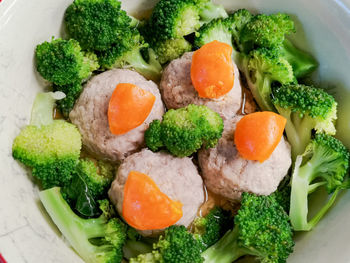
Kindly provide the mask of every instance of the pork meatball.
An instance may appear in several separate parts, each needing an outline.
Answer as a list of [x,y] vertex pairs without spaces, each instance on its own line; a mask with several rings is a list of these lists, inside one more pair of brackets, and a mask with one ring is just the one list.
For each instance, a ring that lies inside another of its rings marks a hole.
[[[71,121],[77,126],[81,134],[84,147],[90,152],[100,159],[106,159],[114,162],[122,160],[131,154],[141,149],[144,145],[144,134],[149,125],[153,120],[157,119],[161,120],[164,113],[164,108],[157,85],[154,82],[146,80],[142,75],[134,71],[122,69],[117,69],[104,72],[94,77],[88,82],[79,98],[69,116]],[[152,93],[156,98],[155,102],[151,111],[146,120],[141,125],[126,133],[121,135],[115,135],[110,132],[107,114],[109,102],[111,96],[118,83],[130,83],[136,85],[141,88]]]
[[[197,214],[197,211],[204,201],[204,193],[203,182],[195,166],[190,158],[178,158],[164,152],[159,152],[155,153],[147,149],[143,149],[141,152],[133,154],[126,158],[117,171],[116,179],[114,180],[108,193],[111,200],[116,206],[119,213],[122,214],[122,209],[124,190],[124,186],[130,171],[134,170],[148,175],[155,182],[162,192],[174,200],[180,201],[183,205],[183,216],[175,225],[180,225],[189,226]],[[160,234],[163,230],[154,230],[150,231],[140,231],[141,234],[147,236]]]
[[276,190],[280,182],[286,175],[291,165],[291,150],[289,145],[283,137],[269,158],[262,163],[257,161],[247,160],[240,156],[234,144],[234,133],[236,124],[243,116],[236,116],[235,118],[225,121],[223,135],[215,148],[200,150],[198,154],[199,164],[206,187],[213,192],[223,196],[233,201],[238,200],[239,202],[242,192],[249,192],[261,195],[268,195]]
[[181,57],[170,62],[168,66],[164,70],[160,84],[160,88],[163,100],[168,109],[175,109],[187,106],[188,104],[205,105],[220,114],[221,118],[228,119],[232,118],[241,107],[241,101],[242,93],[238,68],[234,63],[234,73],[235,75],[233,88],[225,95],[217,99],[200,98],[192,83],[191,78],[191,65],[193,52],[187,52]]

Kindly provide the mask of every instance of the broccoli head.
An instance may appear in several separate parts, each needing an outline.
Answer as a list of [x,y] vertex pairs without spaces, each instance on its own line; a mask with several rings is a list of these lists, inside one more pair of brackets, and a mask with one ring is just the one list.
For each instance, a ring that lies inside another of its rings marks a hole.
[[182,157],[191,155],[203,146],[207,148],[215,146],[222,134],[223,130],[223,121],[218,114],[207,107],[190,104],[186,107],[175,110],[173,109],[169,110],[163,117],[163,121],[156,120],[151,123],[149,129],[146,131],[145,136],[146,145],[154,152],[164,145],[174,156]]
[[313,130],[319,133],[323,132],[332,135],[336,132],[334,124],[337,117],[337,103],[334,98],[323,90],[309,86],[293,84],[289,85],[284,85],[274,90],[272,102],[279,113],[287,119],[286,128],[285,127],[288,140],[292,147],[292,155],[294,159],[298,155],[303,153],[311,138]]
[[202,251],[213,245],[232,227],[233,223],[232,216],[230,211],[226,211],[219,207],[215,207],[204,217],[199,217],[194,220],[192,224],[194,236],[197,241],[202,245]]
[[243,51],[247,53],[252,50],[260,47],[269,48],[274,48],[279,47],[284,40],[286,35],[296,31],[295,30],[294,23],[289,16],[285,14],[277,13],[278,14],[267,15],[263,14],[257,15],[251,18],[249,22],[245,24],[240,33],[240,42],[243,47]]
[[35,57],[38,71],[42,76],[45,79],[58,85],[65,85],[78,82],[88,78],[94,70],[99,68],[96,55],[92,53],[86,53],[82,52],[79,43],[73,39],[68,40],[58,39],[52,39],[52,42],[45,42],[37,46],[35,52]]
[[196,241],[192,234],[188,232],[184,226],[171,226],[165,230],[164,236],[161,236],[158,242],[153,244],[153,251],[149,253],[142,254],[135,258],[131,258],[129,262],[132,263],[155,263],[159,262],[176,263],[180,262],[183,263],[199,263],[204,261],[201,255],[201,247],[200,243]]
[[[99,62],[103,68],[107,69],[116,68],[132,68],[149,79],[156,80],[160,79],[160,73],[162,69],[153,50],[148,48],[149,44],[145,43],[142,37],[139,33],[137,29],[130,29],[124,32],[124,36],[116,43],[112,45],[109,49],[99,52],[98,51]],[[147,49],[148,53],[148,61],[145,60],[142,53],[142,49]]]
[[[291,193],[290,216],[293,228],[298,231],[309,231],[318,223],[333,204],[336,199],[338,193],[342,188],[343,183],[349,167],[349,153],[345,146],[340,141],[329,135],[321,134],[316,134],[315,137],[306,148],[305,152],[297,157],[292,177],[291,186],[292,186]],[[328,193],[332,195],[324,205],[312,219],[308,220],[308,198],[311,193],[319,189],[321,187],[325,187]]]
[[132,21],[126,13],[125,11],[121,10],[121,3],[117,0],[76,0],[67,8],[64,19],[67,31],[70,37],[76,39],[84,50],[105,50],[111,47],[111,45],[117,42],[123,35],[125,31],[129,30],[129,26]]
[[265,110],[274,111],[274,107],[271,100],[272,98],[272,84],[276,83],[281,84],[287,84],[295,81],[292,68],[288,61],[281,57],[279,51],[263,48],[262,48],[251,51],[248,55],[241,54],[239,64],[245,74],[249,87],[253,95],[261,110]]
[[242,196],[241,206],[234,220],[235,227],[229,231],[215,244],[202,253],[205,262],[213,262],[230,263],[245,255],[249,255],[256,256],[261,262],[272,263],[286,262],[286,259],[293,250],[294,243],[291,235],[293,235],[288,216],[283,209],[277,202],[275,198],[271,196],[257,196],[253,194],[243,193]]
[[192,50],[192,46],[188,41],[183,38],[179,38],[177,39],[173,39],[161,41],[153,45],[153,49],[154,49],[157,55],[159,62],[162,64],[175,59],[181,56],[183,53],[188,52]]
[[88,219],[84,219],[78,216],[73,212],[68,204],[61,195],[59,187],[55,187],[39,193],[40,200],[51,218],[65,238],[84,261],[90,263],[104,263],[121,262],[123,257],[122,248],[125,242],[126,236],[126,226],[119,218],[111,218],[112,215],[107,207],[109,206],[109,201],[101,202],[101,209],[103,212],[101,216],[97,218]]
[[95,162],[89,159],[80,160],[76,167],[72,181],[67,185],[62,188],[62,193],[64,197],[70,204],[72,208],[81,215],[87,217],[92,217],[100,214],[100,211],[97,200],[103,198],[106,194],[109,187],[114,177],[114,168],[111,164],[101,160]]
[[77,99],[78,99],[81,93],[83,88],[80,82],[77,82],[73,83],[61,86],[55,85],[53,87],[54,91],[59,91],[63,92],[66,96],[62,99],[58,101],[57,100],[57,105],[64,117],[68,118],[70,112],[73,108]]

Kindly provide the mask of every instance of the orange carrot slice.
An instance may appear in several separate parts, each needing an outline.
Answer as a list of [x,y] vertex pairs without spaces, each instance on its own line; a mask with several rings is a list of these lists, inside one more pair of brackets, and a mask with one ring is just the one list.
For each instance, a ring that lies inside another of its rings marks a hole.
[[275,113],[266,111],[267,112],[256,112],[245,116],[237,123],[234,141],[238,151],[242,156],[244,158],[250,160],[256,160],[260,162],[263,162],[268,159],[280,141],[286,124],[286,119],[280,115]]
[[113,93],[109,102],[108,113],[108,118],[110,130],[113,134],[118,135],[123,134],[137,127],[143,123],[147,118],[151,111],[155,102],[155,96],[151,92],[144,90],[133,84],[127,83],[119,83],[116,87]]
[[204,45],[193,54],[191,68],[191,78],[193,86],[197,91],[199,96],[205,98],[218,98],[226,94],[233,88],[234,80],[234,69],[231,56],[232,52],[232,47],[229,45],[216,40]]
[[182,204],[169,198],[166,194],[162,193],[156,184],[148,175],[135,171],[131,171],[128,176],[124,189],[124,197],[122,209],[122,215],[125,221],[134,228],[141,230],[149,230],[165,228],[174,224],[182,217]]

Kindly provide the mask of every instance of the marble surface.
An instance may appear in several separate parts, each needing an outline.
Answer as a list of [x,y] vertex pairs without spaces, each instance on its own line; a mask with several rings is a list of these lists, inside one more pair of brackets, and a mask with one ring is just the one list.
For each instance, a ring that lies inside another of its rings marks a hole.
[[[13,139],[28,122],[32,103],[36,93],[44,89],[44,85],[33,67],[33,52],[37,43],[48,40],[53,36],[60,36],[62,21],[65,8],[72,0],[3,0],[0,4],[0,161],[1,165],[0,180],[0,253],[11,263],[33,262],[38,263],[82,262],[73,250],[69,249],[55,226],[53,226],[38,199],[38,190],[33,183],[30,172],[12,158],[11,147]],[[298,24],[298,37],[296,41],[313,52],[320,61],[320,69],[315,77],[325,87],[338,87],[332,90],[340,102],[340,112],[350,112],[350,70],[350,1],[332,0],[249,0],[243,1],[223,0],[222,3],[228,8],[233,9],[245,7],[255,11],[270,12],[283,11],[289,13],[302,22],[303,27]],[[341,263],[350,262],[350,251],[348,247],[350,236],[350,195],[348,192],[312,233],[297,236],[295,252],[288,261],[292,263],[309,262],[327,263],[332,260]],[[147,10],[154,1],[127,0],[123,2],[123,7],[127,9],[134,15],[140,10]],[[339,131],[338,135],[350,146],[350,126],[347,115],[341,114],[338,125]]]

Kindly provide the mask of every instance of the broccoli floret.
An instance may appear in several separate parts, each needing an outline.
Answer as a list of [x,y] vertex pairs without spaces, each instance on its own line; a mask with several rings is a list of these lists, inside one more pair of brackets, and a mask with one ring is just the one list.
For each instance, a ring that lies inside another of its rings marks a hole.
[[153,242],[154,244],[157,240],[153,238],[141,236],[135,229],[129,226],[127,232],[127,239],[123,248],[124,259],[125,258],[129,260],[131,258],[135,258],[142,254],[146,254],[152,252],[153,248]]
[[82,216],[91,217],[99,215],[100,211],[97,200],[104,197],[114,177],[114,169],[111,164],[102,160],[95,162],[89,159],[80,160],[76,168],[72,181],[67,185],[62,188],[62,193],[65,199],[69,202],[71,207]]
[[247,55],[241,54],[240,60],[239,64],[244,73],[251,91],[261,110],[265,110],[274,111],[274,107],[271,101],[272,85],[275,82],[282,84],[287,84],[295,81],[292,68],[288,61],[281,57],[279,52],[276,49],[272,50],[264,48],[260,48],[252,51]]
[[304,77],[308,75],[317,69],[318,65],[318,63],[313,56],[295,47],[292,43],[292,42],[287,39],[286,38],[280,48],[282,56],[290,63],[293,69],[294,74],[297,79]]
[[277,203],[275,198],[271,196],[257,196],[247,193],[243,193],[242,196],[241,208],[239,209],[238,214],[234,219],[235,225],[234,229],[229,231],[215,244],[202,253],[205,262],[213,262],[230,263],[245,255],[252,255],[257,257],[262,262],[274,263],[285,262],[288,256],[293,250],[294,243],[292,239],[292,230],[290,225],[288,216],[280,205]]
[[[348,171],[349,163],[349,153],[345,146],[338,140],[331,136],[323,134],[316,134],[315,138],[309,144],[303,154],[298,156],[296,160],[294,170],[292,176],[292,183],[290,211],[291,222],[295,230],[300,231],[309,231],[318,223],[333,204],[336,199],[337,195],[342,188],[344,178]],[[313,218],[308,220],[308,195],[322,187],[325,187],[328,193],[333,195],[329,199]]]
[[52,112],[54,104],[54,99],[52,93],[39,93],[34,103],[32,115],[31,125],[26,126],[14,140],[12,149],[14,158],[20,161],[31,168],[33,176],[40,180],[44,189],[55,186],[62,186],[70,181],[79,157],[82,144],[81,141],[81,136],[78,130],[74,125],[62,120],[53,120],[52,116]]
[[161,236],[158,242],[153,245],[153,251],[150,253],[142,254],[135,258],[131,258],[129,262],[132,263],[155,263],[159,262],[176,263],[180,262],[183,263],[199,263],[204,261],[201,255],[201,248],[200,243],[195,240],[192,234],[188,232],[184,226],[171,226],[165,230],[164,236]]
[[285,127],[288,140],[292,147],[292,152],[293,160],[298,155],[303,153],[306,147],[310,141],[313,130],[319,133],[323,132],[332,135],[336,132],[334,124],[337,117],[337,103],[333,97],[322,90],[314,87],[302,85],[293,84],[291,85],[284,85],[276,89],[273,93],[273,103],[278,112],[287,119],[286,128]]
[[[159,79],[162,68],[153,50],[148,48],[148,44],[144,42],[143,38],[142,38],[137,29],[133,29],[126,32],[124,37],[110,48],[104,51],[98,53],[99,58],[99,62],[103,68],[107,69],[114,68],[132,68],[149,79],[155,80]],[[142,55],[141,50],[146,48],[148,51],[148,62],[146,62]]]
[[285,38],[285,35],[296,31],[295,30],[294,23],[288,15],[284,14],[276,13],[278,14],[268,15],[262,14],[254,16],[249,22],[245,24],[240,33],[240,42],[243,47],[243,51],[247,53],[252,50],[260,47],[269,48],[278,48]]
[[123,255],[122,250],[125,240],[126,225],[116,218],[110,218],[109,212],[105,209],[107,200],[101,205],[104,212],[99,218],[87,219],[81,218],[74,213],[62,196],[58,187],[55,187],[39,193],[40,199],[51,218],[65,238],[85,262],[94,263],[98,262],[102,263],[121,262]]
[[125,11],[121,10],[121,3],[116,0],[75,0],[67,9],[65,15],[65,22],[68,34],[72,38],[76,39],[84,50],[105,50],[109,48],[119,40],[129,28],[132,21]]
[[195,219],[192,225],[195,239],[200,243],[202,247],[201,250],[203,251],[214,244],[231,228],[233,223],[232,217],[230,211],[226,211],[219,207],[214,207],[209,213],[209,214],[204,217],[199,217]]
[[190,104],[187,107],[175,110],[173,109],[169,110],[163,117],[163,121],[161,123],[157,120],[153,121],[145,134],[146,145],[153,151],[159,150],[157,149],[164,145],[173,155],[180,157],[188,156],[192,154],[202,147],[202,145],[207,148],[214,147],[217,143],[223,132],[223,121],[218,114],[207,107]]
[[155,50],[161,63],[165,63],[180,56],[185,52],[191,50],[191,44],[184,39],[183,37],[197,31],[203,23],[207,23],[213,19],[221,17],[227,17],[227,13],[222,6],[214,5],[210,0],[160,0],[156,5],[146,26],[143,28],[142,32],[146,39]]
[[78,99],[82,91],[82,86],[80,82],[77,82],[69,84],[62,86],[54,85],[53,87],[54,91],[60,91],[62,92],[67,96],[61,100],[57,101],[57,105],[64,117],[68,118],[70,112],[73,108],[77,99]]
[[239,44],[240,50],[246,53],[254,49],[259,48],[279,49],[282,57],[290,63],[293,69],[295,77],[298,78],[304,77],[314,71],[318,65],[317,61],[310,55],[305,52],[300,50],[293,45],[289,40],[285,39],[285,35],[295,32],[294,23],[288,15],[284,14],[274,14],[272,15],[258,15],[254,17],[244,26],[239,35]]
[[65,85],[81,81],[88,78],[94,70],[99,68],[96,55],[92,53],[86,53],[82,52],[79,44],[75,39],[65,40],[58,38],[60,39],[54,39],[50,42],[45,42],[37,46],[35,52],[35,57],[38,71],[42,76],[45,79],[58,85]]
[[282,187],[276,190],[272,195],[284,210],[287,213],[289,213],[290,205],[291,187],[289,184],[287,184]]

